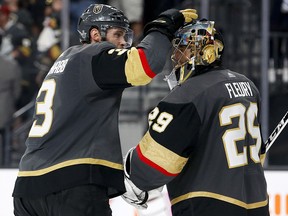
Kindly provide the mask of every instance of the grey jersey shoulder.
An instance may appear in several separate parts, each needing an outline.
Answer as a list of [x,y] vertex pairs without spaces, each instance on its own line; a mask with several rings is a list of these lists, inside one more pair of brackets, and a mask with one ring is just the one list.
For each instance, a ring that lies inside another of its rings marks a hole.
[[198,97],[206,96],[206,98],[213,97],[213,95],[217,95],[221,94],[224,97],[230,97],[229,91],[227,89],[226,84],[229,83],[228,85],[231,83],[233,90],[239,86],[241,92],[247,95],[252,96],[255,91],[258,95],[258,91],[254,83],[245,76],[236,72],[226,69],[222,70],[215,70],[192,77],[186,81],[181,85],[176,87],[167,97],[162,100],[172,103],[188,103],[194,101]]
[[82,45],[76,45],[69,48],[61,54],[59,58],[65,58],[69,57],[73,55],[78,55],[82,56],[85,55],[89,55],[93,56],[98,54],[104,50],[106,50],[115,48],[116,47],[112,44],[108,42],[103,42],[99,43],[90,44]]

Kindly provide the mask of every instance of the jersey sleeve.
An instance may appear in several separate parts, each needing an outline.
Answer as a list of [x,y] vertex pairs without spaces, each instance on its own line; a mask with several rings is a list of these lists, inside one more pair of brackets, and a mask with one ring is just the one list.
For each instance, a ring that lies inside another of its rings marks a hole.
[[187,162],[197,140],[200,126],[200,119],[197,111],[195,107],[192,103],[186,104],[172,104],[164,102],[160,102],[156,108],[149,113],[149,129],[136,147],[136,148],[133,152],[131,163],[131,180],[140,188],[144,190],[150,190],[161,186],[169,182],[178,175],[179,175]]
[[171,44],[168,39],[157,32],[147,35],[145,38],[137,47],[133,47],[129,49],[121,49],[111,48],[104,50],[92,58],[92,66],[93,76],[98,86],[103,89],[125,88],[133,86],[139,86],[148,84],[157,74],[161,73],[165,64],[167,54],[171,48]]

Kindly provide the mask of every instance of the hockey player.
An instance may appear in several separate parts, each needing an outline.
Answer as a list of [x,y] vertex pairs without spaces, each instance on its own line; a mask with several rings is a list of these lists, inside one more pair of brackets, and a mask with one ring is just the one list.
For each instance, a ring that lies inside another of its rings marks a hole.
[[125,161],[126,180],[139,195],[143,195],[140,190],[147,191],[160,187],[166,184],[171,202],[173,216],[269,216],[266,182],[261,162],[264,158],[265,149],[260,130],[260,97],[256,86],[246,77],[240,74],[224,68],[221,64],[221,57],[224,47],[223,39],[214,27],[214,21],[202,20],[186,25],[175,33],[176,37],[173,41],[174,51],[172,58],[175,63],[174,71],[166,78],[172,90],[148,115],[149,129],[136,147],[128,152]]
[[160,14],[159,18],[147,25],[144,31],[145,37],[139,46],[129,48],[132,40],[129,28],[129,23],[123,12],[111,6],[100,4],[92,4],[82,14],[78,23],[78,31],[80,35],[80,41],[84,44],[70,47],[60,55],[46,76],[40,89],[36,100],[33,121],[26,143],[27,148],[20,162],[18,175],[13,193],[14,199],[14,212],[16,216],[40,215],[45,216],[85,216],[111,216],[111,210],[109,204],[109,198],[117,196],[125,192],[123,166],[118,127],[118,114],[123,90],[128,87],[148,84],[155,75],[161,71],[165,63],[166,54],[172,46],[171,41],[176,30],[185,23],[197,18],[196,10],[188,9],[181,11],[174,9],[169,10]]

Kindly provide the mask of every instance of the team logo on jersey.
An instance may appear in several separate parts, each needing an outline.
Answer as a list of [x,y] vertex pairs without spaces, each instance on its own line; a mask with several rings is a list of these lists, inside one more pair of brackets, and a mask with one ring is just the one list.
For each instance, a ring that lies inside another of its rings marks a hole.
[[99,4],[98,6],[98,4],[94,6],[93,11],[96,15],[97,14],[101,12],[103,7],[103,5]]

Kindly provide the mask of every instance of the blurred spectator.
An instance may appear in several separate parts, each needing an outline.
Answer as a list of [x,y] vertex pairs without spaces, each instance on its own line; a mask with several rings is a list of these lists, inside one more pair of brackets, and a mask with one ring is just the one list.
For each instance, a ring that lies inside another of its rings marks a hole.
[[32,17],[29,11],[25,8],[27,3],[26,2],[25,0],[4,0],[4,4],[8,6],[8,7],[11,12],[11,16],[13,16],[16,21],[23,24],[28,31],[31,32],[33,22]]
[[281,8],[281,12],[284,13],[288,13],[288,0],[282,0]]
[[[1,66],[0,75],[0,135],[1,137],[0,142],[0,146],[4,146],[6,136],[5,131],[12,129],[12,124],[11,120],[16,107],[16,102],[19,97],[21,89],[20,81],[21,79],[21,70],[16,61],[10,59],[5,56],[0,54],[0,68]],[[0,48],[1,46],[1,38],[0,40]],[[2,148],[2,156],[4,150]],[[5,158],[1,156],[2,160]],[[3,161],[0,162],[3,164]]]
[[37,49],[40,54],[48,55],[51,59],[52,61],[56,60],[61,53],[60,43],[61,35],[61,25],[60,21],[61,17],[61,10],[63,6],[62,1],[63,0],[53,0],[51,3],[46,6],[45,12],[45,16],[43,24],[43,28],[41,32],[37,41]]
[[61,36],[61,25],[60,21],[61,17],[61,10],[63,6],[62,0],[55,0],[51,1],[46,1],[45,14],[43,25],[43,29],[41,31],[37,40],[37,58],[35,64],[38,70],[39,70],[36,79],[36,83],[38,87],[41,85],[43,79],[46,75],[49,69],[57,58],[58,58],[61,53],[61,46],[60,42]]
[[3,36],[2,41],[1,54],[2,54],[6,55],[14,59],[16,59],[30,55],[31,51],[30,49],[31,43],[28,32],[23,24],[17,22],[17,20],[12,14],[9,7],[6,5],[0,5],[0,28],[2,32]]
[[6,55],[8,58],[16,60],[22,69],[22,81],[21,79],[22,94],[17,103],[17,107],[19,108],[27,104],[31,100],[35,93],[35,68],[33,65],[33,57],[32,42],[29,33],[23,24],[19,23],[11,13],[10,8],[6,5],[0,5],[0,31],[2,31],[3,36],[2,41],[2,45],[0,51],[1,55]]

